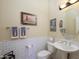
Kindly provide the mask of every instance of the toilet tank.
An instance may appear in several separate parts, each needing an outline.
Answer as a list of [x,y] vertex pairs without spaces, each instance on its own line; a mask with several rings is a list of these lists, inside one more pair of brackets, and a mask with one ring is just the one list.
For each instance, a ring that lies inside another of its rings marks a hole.
[[49,52],[54,53],[56,49],[55,48],[51,43],[52,42],[47,42],[47,47],[48,51],[51,51]]

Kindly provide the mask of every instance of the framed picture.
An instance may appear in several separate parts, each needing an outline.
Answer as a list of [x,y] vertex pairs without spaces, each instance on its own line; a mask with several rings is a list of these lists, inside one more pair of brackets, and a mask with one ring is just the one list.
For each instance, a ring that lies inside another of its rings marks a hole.
[[26,38],[26,27],[21,26],[19,29],[20,30],[19,33],[20,34],[19,37],[22,38]]
[[50,21],[50,31],[56,31],[56,18],[52,19]]
[[19,36],[18,27],[14,26],[15,27],[11,27],[11,38],[15,39],[13,38],[19,38]]
[[60,20],[59,23],[59,27],[62,28],[63,26],[63,20]]
[[37,25],[37,19],[36,15],[29,13],[21,12],[21,24],[26,25]]

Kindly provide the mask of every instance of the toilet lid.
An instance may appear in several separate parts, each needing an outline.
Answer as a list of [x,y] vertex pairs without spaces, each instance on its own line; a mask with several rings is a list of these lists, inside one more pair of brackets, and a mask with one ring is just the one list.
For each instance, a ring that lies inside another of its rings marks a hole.
[[49,51],[45,50],[41,51],[38,53],[39,58],[40,57],[42,57],[47,56],[51,54]]

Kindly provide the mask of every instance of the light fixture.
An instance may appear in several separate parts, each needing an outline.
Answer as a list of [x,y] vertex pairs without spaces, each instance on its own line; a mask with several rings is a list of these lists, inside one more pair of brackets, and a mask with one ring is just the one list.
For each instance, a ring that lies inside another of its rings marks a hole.
[[69,6],[74,4],[75,3],[79,2],[79,0],[68,0],[67,2],[59,6],[59,10],[61,10]]
[[73,4],[74,3],[78,1],[79,0],[69,0],[69,3]]
[[61,10],[71,5],[71,3],[67,2],[66,3],[59,6],[59,10]]
[[59,7],[61,8],[65,8],[66,6],[66,4],[63,4]]

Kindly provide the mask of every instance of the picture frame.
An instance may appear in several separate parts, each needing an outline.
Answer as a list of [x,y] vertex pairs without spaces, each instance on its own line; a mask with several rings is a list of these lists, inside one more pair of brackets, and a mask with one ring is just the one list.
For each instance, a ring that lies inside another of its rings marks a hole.
[[23,39],[27,37],[26,34],[26,27],[22,26],[19,28],[19,38]]
[[24,12],[21,12],[21,24],[26,25],[37,25],[37,16],[33,14]]
[[59,23],[59,28],[63,28],[63,20],[60,20]]
[[52,31],[56,32],[56,18],[52,19],[50,21],[50,31]]
[[19,38],[19,34],[18,27],[17,26],[13,26],[12,28],[11,26],[11,38],[14,39]]

